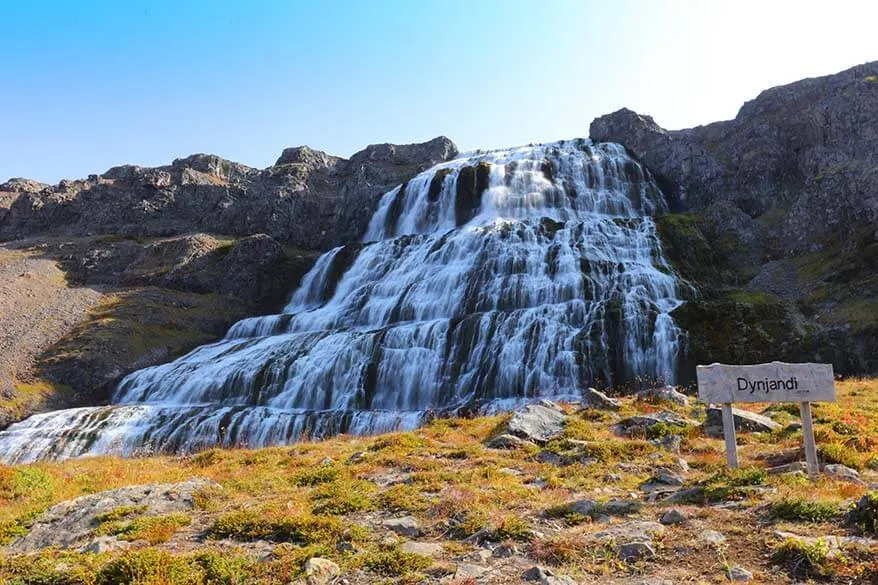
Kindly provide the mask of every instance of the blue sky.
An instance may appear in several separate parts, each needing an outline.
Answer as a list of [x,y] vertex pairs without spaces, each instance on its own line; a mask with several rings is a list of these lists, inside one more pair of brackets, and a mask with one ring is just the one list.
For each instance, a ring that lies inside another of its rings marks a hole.
[[444,133],[464,149],[506,146],[586,135],[592,118],[625,106],[651,115],[666,128],[680,128],[733,117],[742,103],[764,88],[806,77],[831,73],[878,58],[877,2],[696,1],[478,0],[171,1],[159,0],[0,0],[3,35],[0,63],[0,181],[17,175],[50,182],[98,173],[122,162],[155,166],[194,152],[210,152],[260,168],[272,164],[284,147],[304,144],[346,157],[371,142],[418,142]]

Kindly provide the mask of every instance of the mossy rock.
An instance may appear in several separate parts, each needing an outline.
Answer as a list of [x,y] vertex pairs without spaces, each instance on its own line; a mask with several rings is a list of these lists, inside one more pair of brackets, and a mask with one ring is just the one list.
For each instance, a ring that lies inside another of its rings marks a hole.
[[806,333],[803,329],[800,316],[792,305],[766,293],[737,291],[718,299],[696,300],[685,303],[673,313],[674,319],[689,335],[688,352],[689,370],[694,370],[694,364],[720,362],[732,364],[744,364],[787,359],[796,354]]
[[701,227],[702,218],[696,213],[671,213],[654,218],[664,253],[681,276],[695,284],[700,289],[716,287],[727,278],[728,265],[725,257],[712,246],[704,234]]

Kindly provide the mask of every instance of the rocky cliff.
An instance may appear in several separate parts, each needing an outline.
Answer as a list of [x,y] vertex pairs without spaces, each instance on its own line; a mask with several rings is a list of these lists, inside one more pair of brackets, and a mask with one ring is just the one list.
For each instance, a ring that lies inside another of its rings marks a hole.
[[594,120],[589,131],[593,140],[620,142],[656,174],[676,211],[660,221],[667,248],[685,274],[700,285],[702,298],[680,309],[679,319],[693,331],[692,350],[695,360],[811,359],[832,361],[841,372],[878,371],[878,159],[878,62],[858,66],[831,76],[805,80],[767,90],[743,106],[735,119],[685,130],[665,131],[650,117],[624,109]]
[[219,339],[233,322],[248,315],[278,311],[321,250],[359,240],[382,194],[422,170],[457,154],[457,148],[442,136],[420,145],[372,145],[347,160],[305,147],[285,149],[275,164],[261,171],[211,155],[194,155],[157,168],[120,166],[82,180],[62,181],[55,187],[24,179],[13,179],[0,186],[0,264],[0,354],[0,427],[40,409],[105,402],[119,378],[136,369],[173,359],[197,345]]
[[355,242],[363,233],[380,195],[424,169],[455,155],[458,150],[448,138],[440,137],[425,143],[408,145],[373,144],[347,160],[305,147],[287,148],[273,166],[259,170],[212,155],[199,154],[176,160],[168,166],[150,168],[128,165],[112,168],[102,174],[49,186],[23,179],[13,179],[0,186],[0,241],[47,235],[80,236],[112,234],[124,237],[161,237],[198,232],[242,236],[264,233],[284,244],[311,250],[324,250],[337,244]]

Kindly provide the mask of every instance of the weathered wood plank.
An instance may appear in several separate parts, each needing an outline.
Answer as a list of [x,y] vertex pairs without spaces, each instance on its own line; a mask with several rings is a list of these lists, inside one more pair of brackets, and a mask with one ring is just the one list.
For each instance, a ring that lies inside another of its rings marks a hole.
[[761,402],[835,402],[836,396],[832,365],[811,363],[797,364],[778,362],[752,365],[726,365],[717,363],[705,366],[697,365],[697,373],[699,397],[702,401],[710,403]]

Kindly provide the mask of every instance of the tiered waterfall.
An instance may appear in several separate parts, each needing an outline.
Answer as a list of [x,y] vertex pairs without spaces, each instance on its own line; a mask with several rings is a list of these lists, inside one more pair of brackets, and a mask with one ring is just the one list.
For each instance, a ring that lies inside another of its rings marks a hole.
[[340,433],[369,433],[413,428],[430,416],[456,412],[491,412],[540,398],[577,399],[588,385],[617,385],[646,380],[673,381],[682,337],[670,314],[681,302],[681,283],[663,257],[652,216],[667,211],[663,195],[648,173],[618,145],[575,140],[520,148],[468,154],[431,168],[383,196],[362,243],[325,252],[304,279],[281,314],[246,319],[233,325],[223,340],[200,347],[173,362],[136,371],[121,381],[109,406],[63,410],[36,415],[0,433],[0,459],[10,462],[106,453],[187,452],[216,445],[257,447]]

